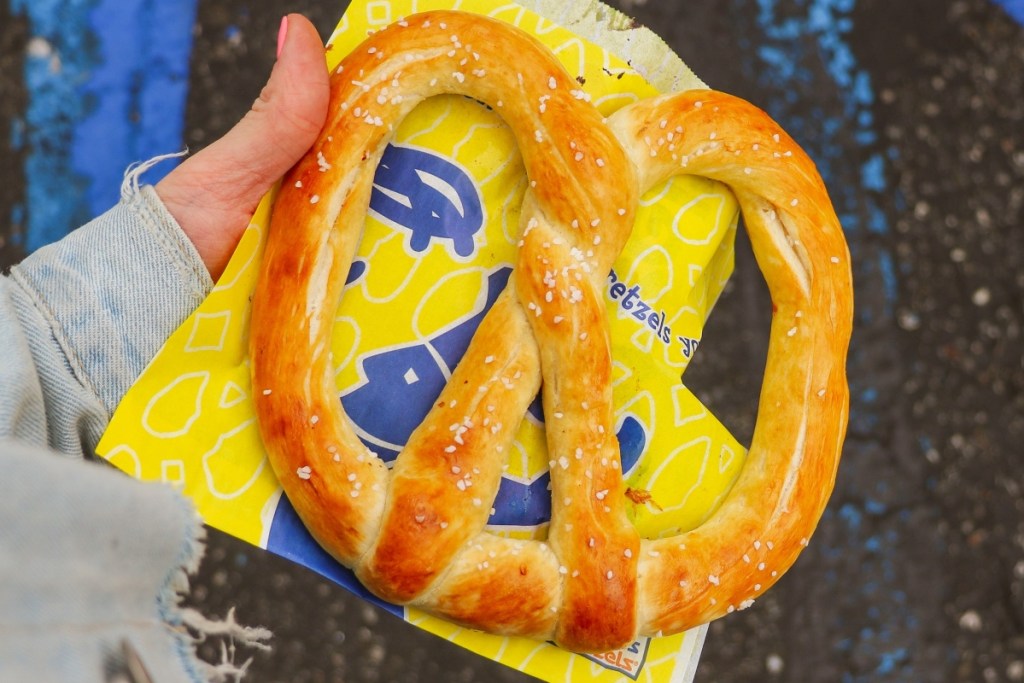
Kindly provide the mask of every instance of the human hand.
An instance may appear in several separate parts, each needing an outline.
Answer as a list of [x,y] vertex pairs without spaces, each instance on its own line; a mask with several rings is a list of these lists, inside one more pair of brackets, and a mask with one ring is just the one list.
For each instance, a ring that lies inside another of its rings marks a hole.
[[245,117],[223,137],[183,162],[155,186],[158,195],[194,245],[214,280],[220,276],[262,196],[313,144],[325,121],[328,106],[329,86],[323,44],[314,26],[303,15],[291,14],[284,18],[278,40],[278,58],[267,84]]

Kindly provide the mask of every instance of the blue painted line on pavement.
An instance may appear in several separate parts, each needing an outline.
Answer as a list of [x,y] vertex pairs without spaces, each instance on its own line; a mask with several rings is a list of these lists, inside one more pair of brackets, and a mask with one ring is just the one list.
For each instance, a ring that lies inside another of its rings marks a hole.
[[881,234],[889,232],[888,220],[882,208],[864,190],[880,191],[886,189],[885,160],[881,152],[874,153],[857,170],[857,177],[850,177],[846,152],[840,139],[850,134],[864,148],[878,142],[872,106],[875,98],[869,73],[858,67],[847,37],[853,27],[851,15],[856,0],[811,0],[801,3],[806,12],[782,17],[777,0],[758,0],[759,12],[758,22],[768,41],[758,51],[759,58],[770,68],[759,71],[761,79],[771,85],[791,85],[783,101],[772,104],[773,114],[782,116],[794,102],[802,88],[812,83],[815,75],[805,63],[807,56],[793,50],[803,37],[812,37],[816,43],[819,57],[835,85],[842,109],[839,115],[812,111],[810,117],[795,120],[797,130],[805,132],[818,127],[818,132],[808,146],[829,188],[844,228],[848,233],[864,229]]
[[1017,22],[1024,26],[1024,0],[991,0],[997,5],[1003,8],[1007,14]]
[[29,22],[32,37],[29,43],[24,69],[25,84],[29,97],[23,123],[11,141],[13,147],[28,149],[24,162],[25,188],[24,203],[13,210],[22,218],[26,233],[24,248],[29,251],[62,237],[71,226],[88,219],[88,212],[76,197],[83,196],[89,180],[72,172],[66,158],[75,123],[84,113],[86,103],[77,90],[77,84],[88,78],[95,61],[95,46],[88,41],[86,32],[80,29],[95,0],[11,0],[12,13],[25,15]]
[[[746,42],[757,47],[751,72],[768,91],[781,93],[764,106],[772,116],[786,124],[815,161],[831,193],[833,202],[849,240],[855,266],[855,280],[882,295],[857,307],[857,324],[866,326],[892,319],[898,294],[895,261],[885,241],[891,227],[880,197],[891,190],[886,168],[895,151],[883,151],[874,116],[875,95],[870,73],[860,67],[850,44],[856,0],[758,0],[757,33]],[[876,488],[848,491],[853,498],[838,509],[827,508],[823,521],[837,529],[843,540],[814,550],[828,563],[836,564],[849,547],[858,547],[864,558],[864,576],[877,577],[857,587],[857,601],[863,604],[867,623],[857,635],[834,645],[836,654],[868,665],[861,670],[845,672],[843,681],[914,681],[914,662],[905,645],[916,640],[922,622],[909,606],[893,558],[898,557],[906,522],[898,514],[890,524],[868,524],[866,519],[881,519],[888,513],[885,490]],[[877,402],[878,388],[852,383],[851,422],[866,430],[875,430],[885,408]],[[823,580],[838,589],[849,590],[849,577],[830,570]],[[807,98],[805,94],[823,87],[829,87],[829,98]],[[843,608],[835,616],[842,631]],[[854,158],[865,159],[859,165],[849,163]],[[819,103],[808,108],[809,99]]]
[[[189,74],[189,61],[196,10],[196,0],[169,3],[159,0],[101,0],[90,16],[91,27],[101,44],[100,59],[90,82],[83,90],[84,98],[96,103],[77,127],[72,149],[72,167],[93,180],[87,198],[91,212],[97,214],[115,203],[125,167],[134,162],[182,149]],[[166,162],[147,174],[147,181],[154,181],[173,168],[175,162]]]
[[[24,216],[26,228],[25,250],[31,251],[59,238],[116,203],[124,170],[131,163],[182,148],[192,30],[196,13],[196,0],[168,3],[157,0],[11,0],[11,10],[28,18],[31,35],[24,77],[30,101],[12,146],[26,149],[24,204],[15,210]],[[168,162],[146,177],[151,182],[174,166]]]

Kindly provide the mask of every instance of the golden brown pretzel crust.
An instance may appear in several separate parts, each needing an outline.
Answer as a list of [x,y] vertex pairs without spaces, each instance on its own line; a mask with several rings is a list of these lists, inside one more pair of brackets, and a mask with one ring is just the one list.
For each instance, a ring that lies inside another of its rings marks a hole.
[[646,541],[640,559],[641,629],[649,633],[677,631],[747,606],[793,564],[817,523],[833,487],[848,416],[848,391],[844,365],[851,332],[853,296],[848,249],[824,185],[811,160],[785,132],[761,110],[737,98],[715,91],[694,91],[642,101],[618,111],[609,121],[640,171],[643,190],[679,173],[700,175],[726,183],[738,198],[756,258],[768,284],[774,309],[769,348],[756,425],[745,467],[715,516],[694,530],[674,538]]
[[[727,95],[701,91],[639,102],[605,122],[546,48],[515,28],[475,15],[444,11],[417,15],[375,34],[345,59],[332,78],[332,114],[318,142],[286,178],[276,204],[252,313],[251,346],[253,383],[260,428],[273,468],[295,509],[317,541],[379,596],[488,632],[554,640],[570,651],[602,651],[629,644],[638,635],[679,632],[744,606],[790,566],[818,521],[833,483],[846,422],[845,354],[850,332],[852,297],[847,249],[830,202],[811,161],[762,111]],[[610,398],[611,353],[601,285],[630,232],[639,191],[680,172],[722,180],[736,193],[776,307],[759,417],[746,467],[718,512],[700,528],[672,539],[642,540],[629,522]],[[485,102],[503,117],[517,138],[531,184],[524,201],[518,260],[508,286],[485,317],[463,359],[422,425],[414,432],[391,472],[359,441],[338,400],[330,354],[331,324],[364,223],[374,169],[398,122],[426,96],[458,92]],[[552,517],[548,542],[504,540],[484,531],[508,447],[531,399],[542,387],[552,473]]]

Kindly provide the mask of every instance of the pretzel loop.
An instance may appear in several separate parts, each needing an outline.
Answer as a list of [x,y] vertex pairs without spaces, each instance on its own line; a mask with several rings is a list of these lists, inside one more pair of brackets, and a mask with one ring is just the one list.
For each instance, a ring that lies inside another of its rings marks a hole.
[[849,394],[844,366],[852,327],[852,285],[848,249],[826,189],[811,160],[777,123],[750,103],[716,91],[693,91],[640,101],[620,110],[608,120],[639,171],[642,191],[680,173],[698,175],[725,183],[736,194],[755,255],[770,290],[774,314],[757,420],[746,462],[737,482],[714,515],[698,528],[674,538],[644,541],[640,560],[641,630],[649,633],[674,632],[748,606],[786,571],[809,540],[833,488],[848,417]]
[[[313,150],[286,176],[274,212],[252,311],[250,346],[256,413],[271,464],[295,509],[315,539],[377,595],[484,631],[553,640],[571,651],[600,651],[628,645],[639,634],[677,632],[722,615],[767,588],[793,560],[818,520],[830,490],[846,420],[845,350],[849,335],[849,267],[845,244],[820,180],[806,156],[759,110],[720,93],[689,93],[636,103],[605,122],[553,56],[531,37],[501,22],[459,12],[441,11],[416,15],[373,35],[344,60],[332,78],[332,114]],[[697,173],[728,183],[738,196],[776,305],[761,411],[747,465],[720,510],[702,527],[672,539],[642,540],[628,521],[611,398],[611,351],[601,285],[630,232],[640,190],[676,173]],[[532,187],[523,200],[520,249],[510,282],[491,308],[434,407],[412,435],[391,471],[362,444],[338,401],[329,343],[334,315],[361,234],[377,162],[399,121],[425,98],[442,93],[461,93],[486,103],[502,116],[516,137]],[[542,388],[552,473],[552,518],[547,542],[507,540],[484,531],[508,448],[530,401]]]

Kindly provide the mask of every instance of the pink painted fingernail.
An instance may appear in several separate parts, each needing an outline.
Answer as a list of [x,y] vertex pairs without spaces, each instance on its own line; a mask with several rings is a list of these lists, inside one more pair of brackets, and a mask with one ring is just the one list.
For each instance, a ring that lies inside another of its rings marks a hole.
[[286,15],[282,18],[279,30],[277,42],[277,57],[280,58],[284,45],[288,29],[288,16]]

